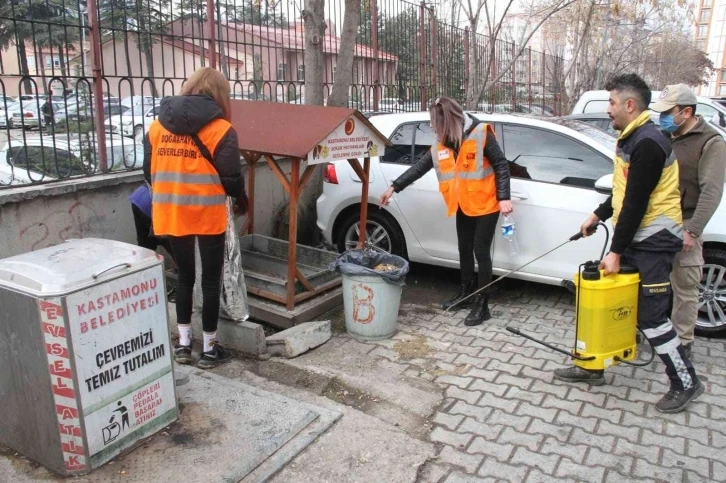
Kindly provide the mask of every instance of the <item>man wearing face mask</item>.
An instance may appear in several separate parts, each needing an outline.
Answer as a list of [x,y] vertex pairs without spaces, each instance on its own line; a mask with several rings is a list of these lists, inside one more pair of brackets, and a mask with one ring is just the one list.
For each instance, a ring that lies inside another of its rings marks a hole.
[[[678,166],[670,144],[651,120],[648,109],[651,99],[651,90],[642,78],[633,73],[614,77],[604,87],[610,91],[608,112],[614,128],[620,132],[615,157],[612,195],[594,211],[581,227],[582,236],[590,235],[590,229],[599,222],[611,218],[614,230],[610,251],[599,266],[606,274],[619,273],[621,264],[637,268],[641,282],[638,303],[638,326],[652,345],[665,366],[665,371],[670,381],[670,389],[655,405],[656,410],[666,413],[680,412],[705,391],[705,387],[699,379],[668,317],[670,286],[670,272],[676,253],[682,250],[682,218],[678,185]],[[605,383],[604,371],[583,369],[577,366],[554,370],[555,378],[568,382],[581,382],[591,385],[601,385]]]
[[651,106],[652,110],[660,113],[660,129],[671,134],[673,147],[679,167],[679,185],[684,228],[683,250],[676,255],[671,276],[673,292],[672,322],[690,359],[694,339],[694,330],[698,314],[699,292],[698,286],[702,275],[703,260],[701,234],[719,205],[722,198],[726,168],[726,143],[704,118],[696,115],[697,98],[685,84],[668,85],[660,95],[658,100]]

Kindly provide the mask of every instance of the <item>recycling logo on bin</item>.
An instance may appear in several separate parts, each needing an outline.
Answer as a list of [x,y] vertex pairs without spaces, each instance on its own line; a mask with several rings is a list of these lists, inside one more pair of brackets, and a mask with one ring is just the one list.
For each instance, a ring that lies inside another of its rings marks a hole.
[[160,267],[150,269],[83,290],[67,296],[68,319],[73,338],[73,347],[89,449],[91,456],[105,449],[124,444],[124,438],[159,418],[171,415],[175,409],[174,381],[171,364],[171,350],[168,346],[167,311],[164,294],[163,273]]

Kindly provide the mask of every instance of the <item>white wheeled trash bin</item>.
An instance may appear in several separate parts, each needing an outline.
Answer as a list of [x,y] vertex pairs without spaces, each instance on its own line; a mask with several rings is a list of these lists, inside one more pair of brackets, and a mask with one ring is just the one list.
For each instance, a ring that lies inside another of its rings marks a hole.
[[150,436],[178,418],[171,354],[163,261],[153,252],[133,245],[101,239],[83,239],[5,259],[0,263],[0,442],[61,475],[87,474],[144,438]]

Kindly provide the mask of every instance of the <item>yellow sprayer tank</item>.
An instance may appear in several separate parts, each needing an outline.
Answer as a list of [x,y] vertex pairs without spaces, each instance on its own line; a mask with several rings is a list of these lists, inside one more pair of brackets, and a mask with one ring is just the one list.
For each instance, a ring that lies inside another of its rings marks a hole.
[[601,370],[618,363],[617,357],[623,360],[633,360],[636,355],[636,338],[639,284],[640,280],[637,270],[629,267],[621,267],[620,273],[605,276],[595,262],[587,262],[583,270],[575,276],[575,281],[577,297],[576,302],[576,353],[584,358],[595,358],[590,360],[573,359],[576,365],[585,369]]

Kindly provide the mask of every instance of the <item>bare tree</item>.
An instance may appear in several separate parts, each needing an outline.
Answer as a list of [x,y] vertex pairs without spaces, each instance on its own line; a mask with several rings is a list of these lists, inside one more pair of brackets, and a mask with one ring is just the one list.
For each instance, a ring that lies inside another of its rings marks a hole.
[[575,26],[568,33],[568,40],[573,49],[570,60],[564,71],[567,82],[567,110],[571,109],[583,91],[602,88],[609,78],[623,72],[636,72],[655,88],[662,87],[666,72],[674,72],[669,78],[693,85],[698,83],[708,72],[709,64],[703,56],[699,56],[694,42],[688,33],[686,21],[681,14],[675,13],[681,5],[681,0],[664,0],[653,2],[640,0],[626,4],[612,4],[603,0],[579,0],[576,7],[560,13],[557,19],[564,24]]
[[[510,72],[517,61],[525,51],[532,37],[549,18],[573,4],[577,0],[555,0],[551,3],[532,9],[532,15],[531,28],[522,40],[521,44],[515,47],[513,55],[505,61],[503,65],[497,65],[496,58],[497,46],[503,26],[514,0],[507,0],[503,12],[500,16],[495,10],[496,4],[495,0],[477,0],[476,5],[470,0],[461,0],[463,10],[468,20],[470,32],[470,60],[469,71],[470,75],[466,100],[466,108],[475,109],[479,101],[485,93],[495,86],[497,82]],[[480,46],[478,40],[478,33],[482,10],[485,12],[487,32],[487,46]]]
[[327,106],[347,106],[348,102],[348,97],[353,74],[353,67],[361,4],[360,0],[345,0],[345,10],[341,35],[340,46],[337,55],[336,74],[331,94],[328,98]]

